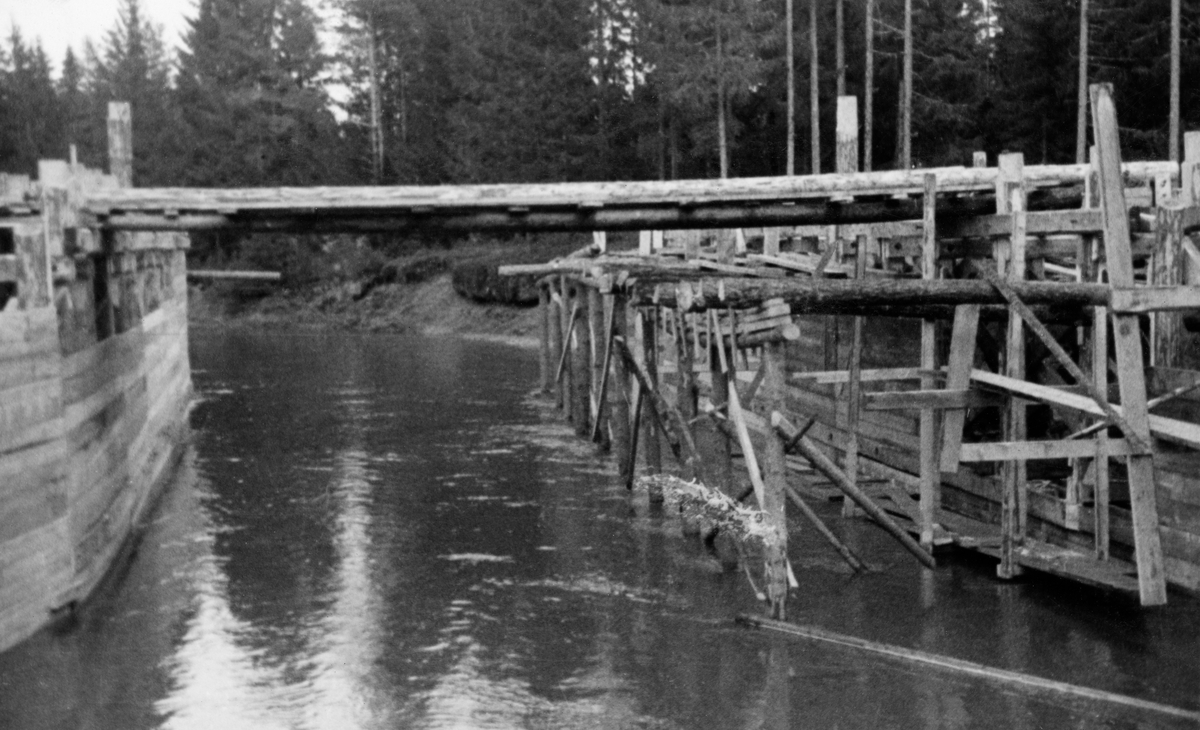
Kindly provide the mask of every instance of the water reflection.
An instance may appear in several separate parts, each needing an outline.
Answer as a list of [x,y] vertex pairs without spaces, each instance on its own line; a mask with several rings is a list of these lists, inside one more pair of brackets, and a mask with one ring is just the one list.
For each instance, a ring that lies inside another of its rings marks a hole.
[[[70,633],[44,634],[0,657],[0,727],[257,728],[922,728],[1153,727],[1162,719],[1088,702],[1034,695],[818,644],[790,642],[730,625],[735,613],[759,610],[739,573],[728,573],[681,534],[672,512],[619,489],[610,459],[595,455],[530,390],[535,379],[533,352],[447,339],[308,337],[197,333],[192,354],[200,393],[189,460],[119,588],[94,603]],[[918,569],[869,523],[830,521],[880,572],[854,578],[806,528],[795,533],[792,558],[802,584],[790,612],[795,619],[845,633],[1184,706],[1200,705],[1200,605],[1176,595],[1165,611],[1147,613],[1117,599],[1039,579],[1008,585],[992,580],[989,565],[949,558],[937,573]],[[831,519],[838,506],[817,504]]]

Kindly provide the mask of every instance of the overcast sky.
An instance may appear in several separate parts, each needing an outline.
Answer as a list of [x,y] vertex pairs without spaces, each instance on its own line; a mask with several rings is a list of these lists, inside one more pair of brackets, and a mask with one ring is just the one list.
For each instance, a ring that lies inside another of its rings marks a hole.
[[[25,39],[40,38],[57,74],[69,45],[80,55],[86,37],[98,42],[117,22],[120,0],[0,0],[0,30],[6,38],[15,22]],[[178,47],[181,35],[187,27],[184,18],[194,16],[196,0],[142,0],[141,6],[147,18],[164,29],[164,41],[170,48]]]

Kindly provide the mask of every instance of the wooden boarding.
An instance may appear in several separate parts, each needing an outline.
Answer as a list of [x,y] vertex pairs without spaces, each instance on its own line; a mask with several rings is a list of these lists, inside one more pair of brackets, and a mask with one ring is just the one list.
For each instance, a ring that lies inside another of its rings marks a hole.
[[[1053,405],[1059,406],[1098,417],[1103,416],[1103,411],[1091,398],[1051,387],[998,375],[977,369],[972,371],[972,380],[976,382],[1008,392]],[[1150,432],[1155,436],[1176,443],[1194,448],[1200,448],[1200,425],[1153,415],[1149,415]],[[1112,405],[1113,410],[1123,414],[1123,407],[1119,405]]]
[[[1047,460],[1077,458],[1093,458],[1096,454],[1096,444],[1089,440],[1077,440],[1069,441],[1058,440],[1054,441],[993,442],[962,444],[961,449],[960,462],[979,462],[1033,460]],[[1128,456],[1135,452],[1124,439],[1108,440],[1107,451],[1108,455],[1114,457]]]

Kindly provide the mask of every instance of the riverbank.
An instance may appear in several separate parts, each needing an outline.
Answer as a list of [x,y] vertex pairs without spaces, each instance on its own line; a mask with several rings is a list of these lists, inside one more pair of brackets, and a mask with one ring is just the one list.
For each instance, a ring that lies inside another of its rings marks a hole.
[[347,282],[310,288],[286,289],[251,298],[221,286],[189,287],[189,313],[191,327],[233,327],[292,331],[329,330],[396,333],[451,334],[516,342],[526,346],[535,346],[537,329],[540,324],[536,308],[511,304],[481,303],[469,300],[454,290],[450,273],[442,273],[429,280],[415,283],[392,283],[374,287],[365,296],[358,298],[362,282]]
[[328,266],[328,275],[289,282],[286,271],[283,285],[236,282],[209,283],[189,286],[189,315],[191,327],[266,329],[281,331],[329,330],[410,334],[451,334],[478,339],[497,340],[534,348],[540,326],[535,282],[500,278],[495,274],[498,265],[549,260],[580,247],[582,239],[575,236],[500,245],[494,243],[421,250],[369,266]]

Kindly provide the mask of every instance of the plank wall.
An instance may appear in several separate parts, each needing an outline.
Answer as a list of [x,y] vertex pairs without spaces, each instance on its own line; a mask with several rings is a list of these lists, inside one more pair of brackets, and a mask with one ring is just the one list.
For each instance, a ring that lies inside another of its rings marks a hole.
[[18,289],[0,312],[0,651],[25,638],[50,620],[54,612],[88,597],[129,544],[163,484],[169,479],[182,445],[191,386],[187,346],[185,236],[180,234],[132,234],[103,240],[95,233],[48,243],[41,220],[8,219],[18,263]]

